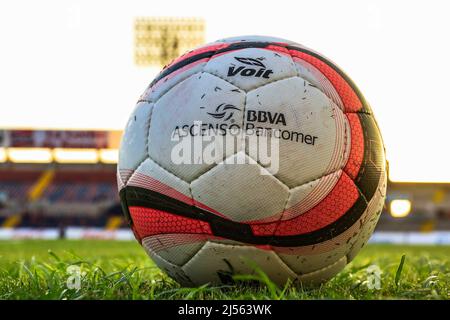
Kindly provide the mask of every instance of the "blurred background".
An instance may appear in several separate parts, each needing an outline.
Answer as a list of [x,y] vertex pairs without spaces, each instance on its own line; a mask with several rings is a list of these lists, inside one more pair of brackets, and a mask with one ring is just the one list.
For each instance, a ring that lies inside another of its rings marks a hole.
[[0,2],[0,239],[37,238],[92,238],[129,239],[133,237],[122,217],[115,179],[115,169],[121,132],[139,96],[163,66],[187,50],[221,38],[242,35],[266,35],[290,39],[322,53],[342,67],[356,83],[371,104],[384,137],[389,165],[389,180],[386,206],[371,242],[450,244],[450,100],[448,96],[450,44],[448,40],[450,3],[445,1],[295,1],[258,2],[233,0],[215,3],[208,1],[141,1],[113,2],[104,0],[90,1],[17,0]]

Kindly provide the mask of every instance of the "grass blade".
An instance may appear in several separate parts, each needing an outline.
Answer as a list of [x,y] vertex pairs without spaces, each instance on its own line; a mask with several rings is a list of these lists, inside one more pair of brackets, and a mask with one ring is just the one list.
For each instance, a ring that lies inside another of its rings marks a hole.
[[396,272],[395,279],[395,284],[398,288],[399,285],[399,283],[402,273],[404,264],[406,257],[406,256],[404,253],[401,258],[401,260]]

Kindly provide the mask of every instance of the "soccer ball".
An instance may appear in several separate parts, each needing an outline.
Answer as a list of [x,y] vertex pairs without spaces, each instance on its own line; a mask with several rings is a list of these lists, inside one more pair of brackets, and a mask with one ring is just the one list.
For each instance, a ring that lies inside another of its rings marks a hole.
[[123,211],[136,237],[156,264],[180,284],[188,286],[229,283],[235,274],[252,274],[262,271],[275,283],[282,285],[289,281],[305,284],[319,284],[333,277],[349,263],[368,240],[373,231],[383,207],[386,188],[386,162],[383,142],[371,109],[353,82],[333,63],[322,55],[299,44],[279,38],[249,36],[221,40],[193,50],[183,55],[164,68],[143,93],[130,117],[123,135],[120,149],[117,177]]

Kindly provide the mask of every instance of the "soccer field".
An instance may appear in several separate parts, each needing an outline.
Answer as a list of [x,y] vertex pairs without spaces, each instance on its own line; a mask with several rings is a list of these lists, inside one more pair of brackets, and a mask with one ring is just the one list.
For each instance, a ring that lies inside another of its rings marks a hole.
[[[415,246],[369,245],[361,251],[357,258],[332,280],[318,288],[305,288],[289,285],[284,288],[277,288],[261,274],[251,277],[239,277],[235,286],[183,288],[162,273],[147,256],[142,248],[135,242],[103,241],[45,241],[30,240],[26,241],[0,241],[0,299],[383,299],[450,299],[450,246]],[[370,265],[377,265],[381,271],[380,289],[369,289],[370,275],[367,270]],[[71,273],[78,268],[69,266],[81,267],[80,289],[68,288],[67,281]],[[404,263],[400,264],[404,254]]]

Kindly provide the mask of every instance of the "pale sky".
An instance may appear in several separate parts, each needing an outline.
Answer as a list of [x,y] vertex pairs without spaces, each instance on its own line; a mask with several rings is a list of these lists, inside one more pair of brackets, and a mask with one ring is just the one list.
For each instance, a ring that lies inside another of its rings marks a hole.
[[138,97],[155,75],[156,70],[136,67],[133,60],[133,21],[136,16],[180,16],[201,17],[206,20],[206,38],[208,42],[224,37],[254,34],[281,37],[296,41],[324,54],[338,64],[356,83],[371,104],[385,140],[392,178],[397,180],[450,181],[450,102],[449,96],[450,54],[450,2],[433,0],[421,1],[282,1],[171,1],[113,1],[1,0],[0,5],[0,127],[122,129]]

